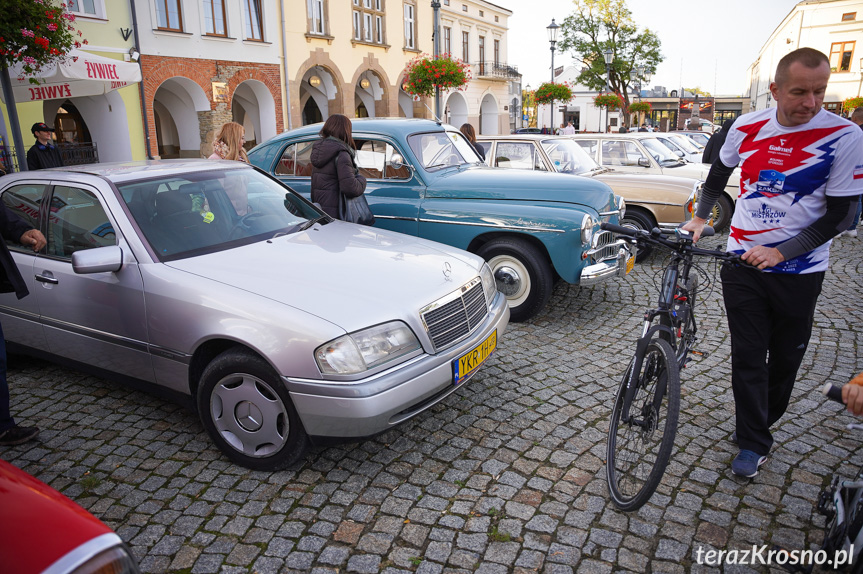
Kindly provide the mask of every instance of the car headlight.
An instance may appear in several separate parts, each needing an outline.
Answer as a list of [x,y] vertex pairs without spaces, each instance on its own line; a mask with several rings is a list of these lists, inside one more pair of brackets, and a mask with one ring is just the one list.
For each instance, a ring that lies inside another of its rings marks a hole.
[[321,346],[315,352],[315,360],[323,374],[348,375],[364,372],[420,349],[420,344],[411,329],[401,321],[392,321],[340,337]]
[[594,228],[594,223],[592,218],[589,214],[585,214],[582,221],[581,233],[581,237],[583,244],[590,245],[591,240],[593,236]]
[[497,293],[496,281],[492,272],[488,264],[484,263],[480,274],[483,285],[483,288],[487,304],[491,305]]
[[618,196],[618,209],[620,213],[619,216],[619,220],[622,220],[624,218],[626,209],[626,204],[624,199],[622,196]]

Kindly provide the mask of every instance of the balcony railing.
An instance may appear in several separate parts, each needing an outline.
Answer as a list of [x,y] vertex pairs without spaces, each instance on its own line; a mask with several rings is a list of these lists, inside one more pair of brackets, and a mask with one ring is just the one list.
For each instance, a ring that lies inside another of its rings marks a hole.
[[474,63],[477,78],[478,77],[506,80],[518,79],[519,75],[517,67],[502,62],[486,61]]
[[65,166],[79,165],[99,162],[98,153],[96,143],[76,144],[64,144],[57,145]]

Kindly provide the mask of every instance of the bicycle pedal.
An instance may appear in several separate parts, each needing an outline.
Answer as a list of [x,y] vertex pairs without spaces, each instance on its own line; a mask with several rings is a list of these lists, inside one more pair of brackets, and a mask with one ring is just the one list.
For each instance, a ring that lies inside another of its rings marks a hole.
[[694,350],[690,350],[690,354],[696,356],[700,358],[708,358],[710,354],[709,352],[705,352]]

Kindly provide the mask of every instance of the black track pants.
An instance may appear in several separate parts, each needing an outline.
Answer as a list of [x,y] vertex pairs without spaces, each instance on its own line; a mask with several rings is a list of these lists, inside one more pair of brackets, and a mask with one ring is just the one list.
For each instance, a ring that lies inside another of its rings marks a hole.
[[746,268],[724,266],[721,272],[724,299],[731,338],[732,372],[732,386],[736,409],[736,431],[740,448],[753,451],[760,455],[768,455],[773,442],[769,428],[784,414],[790,398],[798,369],[802,361],[811,335],[815,306],[821,290],[824,272],[794,275],[761,272]]

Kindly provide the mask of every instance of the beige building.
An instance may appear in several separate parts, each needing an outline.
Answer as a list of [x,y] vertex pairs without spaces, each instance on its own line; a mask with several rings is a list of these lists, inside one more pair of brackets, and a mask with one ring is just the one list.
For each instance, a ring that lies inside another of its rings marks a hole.
[[[426,0],[306,0],[304,17],[286,17],[284,34],[287,57],[288,127],[294,127],[322,121],[335,112],[352,117],[432,117],[434,104],[431,98],[414,99],[404,91],[405,69],[409,61],[423,54],[432,54],[433,9]],[[471,63],[473,78],[465,91],[452,90],[442,94],[444,120],[457,125],[469,121],[483,133],[509,132],[513,79],[518,79],[517,71],[506,65],[506,26],[510,11],[481,0],[462,2],[443,0],[440,13],[441,21],[440,50]],[[297,4],[297,0],[286,0],[286,15],[299,16],[298,10],[288,10],[287,6]]]

